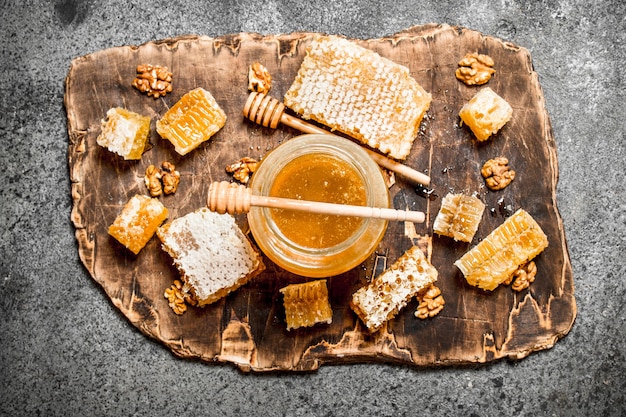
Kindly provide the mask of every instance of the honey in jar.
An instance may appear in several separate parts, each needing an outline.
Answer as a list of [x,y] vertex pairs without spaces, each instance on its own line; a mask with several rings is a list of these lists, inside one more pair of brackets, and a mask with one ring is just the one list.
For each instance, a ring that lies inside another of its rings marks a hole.
[[[253,194],[304,200],[389,208],[389,194],[380,168],[360,146],[346,139],[330,135],[304,135],[287,141],[265,156],[252,178],[250,185]],[[341,274],[362,263],[376,249],[386,230],[387,221],[379,219],[321,214],[284,209],[252,207],[248,215],[251,231],[258,245],[268,258],[280,267],[296,274],[311,277],[326,277]]]
[[[327,202],[362,206],[366,204],[365,186],[358,173],[350,164],[333,156],[317,153],[304,155],[290,161],[277,175],[270,189],[270,196],[302,200]],[[359,228],[362,222],[362,218],[346,216],[310,213],[302,211],[279,209],[272,209],[271,214],[272,218],[276,225],[287,238],[296,244],[306,247],[319,249],[336,245],[344,241],[355,233]]]

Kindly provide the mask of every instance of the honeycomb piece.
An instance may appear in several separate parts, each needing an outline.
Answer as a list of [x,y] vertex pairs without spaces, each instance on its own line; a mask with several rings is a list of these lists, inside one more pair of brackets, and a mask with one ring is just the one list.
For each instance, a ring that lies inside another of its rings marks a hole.
[[157,234],[162,243],[162,249],[170,255],[175,265],[180,272],[182,281],[191,286],[191,290],[200,307],[216,302],[247,283],[263,271],[265,267],[260,254],[237,224],[234,217],[228,214],[219,214],[206,208],[201,208],[167,223],[158,229]]
[[316,36],[308,50],[295,79],[284,97],[284,104],[306,119],[311,119],[350,136],[397,159],[405,159],[409,153],[423,117],[431,104],[431,96],[411,76],[408,69],[346,39],[336,36]]
[[122,210],[108,230],[109,234],[135,254],[138,254],[152,237],[158,228],[168,216],[168,211],[158,199],[149,197],[144,195],[135,195],[127,202]]
[[452,238],[457,241],[471,242],[478,228],[485,206],[478,198],[461,194],[455,194],[449,193],[443,198],[441,207],[435,219],[433,226],[433,231],[438,234]]
[[460,111],[459,115],[463,123],[467,124],[479,141],[485,141],[493,134],[497,133],[510,119],[512,115],[512,109],[508,102],[498,95],[487,86],[478,92],[469,102],[464,105]]
[[121,156],[126,160],[140,160],[149,136],[150,126],[150,117],[140,115],[122,108],[110,108],[106,114],[106,119],[102,121],[102,131],[96,140],[97,144]]
[[469,284],[489,291],[493,290],[499,285],[507,280],[518,268],[534,258],[548,246],[548,241],[546,236],[534,219],[524,209],[520,209],[495,229],[483,240],[454,263],[461,271]]
[[287,328],[287,330],[295,329],[301,327],[310,327],[318,323],[325,323],[330,324],[332,321],[332,312],[328,297],[328,293],[326,280],[317,280],[300,284],[291,284],[279,290],[283,294]]
[[209,92],[201,88],[196,88],[183,96],[174,106],[170,108],[156,124],[157,132],[164,138],[169,140],[180,155],[185,155],[209,139],[225,125],[227,116]]
[[386,322],[394,317],[410,300],[437,280],[438,274],[437,270],[432,266],[417,245],[407,251],[389,268],[379,275],[368,285],[357,290],[353,295],[350,305],[371,333],[376,332]]

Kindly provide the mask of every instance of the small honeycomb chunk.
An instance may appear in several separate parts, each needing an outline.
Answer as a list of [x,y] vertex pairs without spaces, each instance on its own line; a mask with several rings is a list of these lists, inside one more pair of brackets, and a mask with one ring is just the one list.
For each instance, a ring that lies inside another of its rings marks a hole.
[[135,254],[138,254],[141,250],[153,236],[158,228],[168,216],[168,211],[158,199],[149,197],[144,195],[135,195],[127,202],[122,210],[108,230],[108,233]]
[[488,87],[485,87],[478,92],[470,101],[463,106],[459,113],[462,123],[467,124],[479,141],[484,141],[490,138],[490,136],[497,133],[510,119],[512,115],[512,109],[506,100],[501,97]]
[[485,206],[478,198],[461,194],[455,194],[449,193],[443,198],[441,207],[433,224],[433,231],[438,234],[452,238],[457,241],[471,242],[477,230],[483,214]]
[[202,143],[208,140],[224,126],[227,118],[225,113],[210,93],[202,88],[196,88],[183,96],[174,106],[170,108],[156,124],[157,132],[164,138],[169,140],[180,155],[185,155],[197,147]]
[[106,114],[106,119],[102,121],[102,131],[96,140],[97,144],[121,156],[126,160],[140,160],[149,136],[150,126],[150,117],[140,115],[122,108],[110,108]]
[[283,294],[287,328],[287,330],[295,329],[301,327],[310,327],[318,323],[325,323],[330,324],[332,321],[332,310],[329,301],[326,280],[317,280],[300,284],[291,284],[279,290]]
[[524,209],[520,209],[495,229],[483,240],[454,263],[461,271],[469,284],[489,291],[493,290],[499,285],[505,282],[522,266],[542,252],[548,245],[547,237],[534,219]]

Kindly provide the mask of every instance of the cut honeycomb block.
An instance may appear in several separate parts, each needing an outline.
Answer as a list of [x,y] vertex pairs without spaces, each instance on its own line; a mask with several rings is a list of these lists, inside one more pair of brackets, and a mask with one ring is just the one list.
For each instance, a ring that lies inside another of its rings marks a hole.
[[202,88],[196,88],[183,96],[174,106],[170,108],[156,124],[158,134],[173,144],[177,153],[184,156],[204,142],[208,140],[224,126],[227,118],[224,112],[210,93]]
[[140,115],[122,108],[112,108],[107,111],[106,119],[102,121],[102,131],[96,140],[97,144],[121,156],[126,160],[140,160],[149,136],[150,126],[150,117]]
[[433,226],[434,233],[452,238],[458,241],[471,242],[477,230],[483,214],[485,206],[478,198],[461,194],[455,194],[449,193],[443,198],[441,207],[436,217]]
[[469,102],[464,105],[460,111],[459,115],[463,123],[467,124],[479,141],[485,141],[493,134],[497,133],[510,119],[512,115],[512,109],[508,102],[501,97],[488,87],[485,87],[478,92]]
[[157,230],[157,235],[162,243],[162,249],[172,257],[174,264],[180,272],[182,280],[190,286],[200,307],[216,302],[247,283],[263,271],[265,267],[260,254],[237,224],[234,217],[229,214],[219,214],[204,207],[169,222]]
[[404,159],[408,156],[422,120],[431,103],[431,97],[410,74],[407,68],[353,42],[337,36],[316,36],[307,53],[294,81],[284,97],[284,104],[306,119],[311,119],[344,133],[396,159]]
[[326,280],[317,280],[300,284],[291,284],[279,290],[283,295],[287,326],[287,330],[295,329],[301,327],[309,327],[319,323],[325,323],[330,324],[332,321],[332,310],[329,301]]
[[122,210],[108,230],[108,233],[135,254],[138,254],[141,250],[153,236],[158,228],[168,216],[168,211],[158,199],[152,198],[142,195],[135,195],[127,202]]
[[493,290],[499,285],[504,282],[522,265],[531,260],[544,250],[548,245],[547,237],[534,219],[524,209],[520,209],[495,229],[483,240],[454,263],[461,271],[469,284],[489,291]]
[[376,332],[385,323],[393,318],[410,300],[437,280],[438,274],[437,270],[432,266],[418,246],[414,246],[408,250],[389,268],[379,275],[366,286],[361,288],[354,293],[350,304],[352,308],[366,326],[371,333]]

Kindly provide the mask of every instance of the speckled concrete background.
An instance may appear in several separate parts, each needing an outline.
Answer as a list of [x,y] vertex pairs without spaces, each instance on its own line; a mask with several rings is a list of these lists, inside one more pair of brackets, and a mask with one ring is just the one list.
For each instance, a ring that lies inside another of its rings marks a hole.
[[[147,415],[386,416],[408,415],[485,416],[626,415],[625,317],[626,285],[626,200],[624,196],[625,120],[626,5],[622,0],[600,1],[569,0],[536,2],[511,0],[431,1],[266,1],[152,1],[0,0],[0,172],[3,178],[0,195],[0,412],[1,416]],[[520,362],[503,361],[479,367],[424,369],[384,365],[324,366],[313,374],[245,375],[230,366],[214,366],[176,358],[164,347],[146,338],[123,318],[81,266],[69,217],[71,202],[68,174],[66,119],[63,105],[64,79],[73,58],[105,48],[192,33],[213,36],[245,31],[273,34],[305,30],[368,38],[391,34],[411,26],[432,22],[459,25],[509,40],[530,50],[543,87],[556,138],[560,165],[558,203],[565,225],[575,278],[579,314],[571,332],[551,349],[533,354]]]

